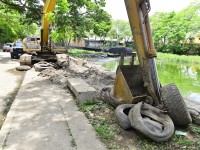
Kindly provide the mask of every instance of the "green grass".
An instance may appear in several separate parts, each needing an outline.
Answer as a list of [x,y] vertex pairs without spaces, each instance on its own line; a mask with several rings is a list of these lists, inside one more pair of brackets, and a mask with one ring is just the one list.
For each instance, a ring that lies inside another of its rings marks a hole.
[[77,145],[75,139],[72,139],[71,142],[72,147],[78,146]]
[[98,52],[85,50],[79,49],[70,49],[69,52],[69,54],[74,56],[84,54],[106,54],[103,52]]
[[102,106],[100,106],[101,104],[100,103],[92,102],[88,102],[83,104],[78,104],[80,110],[85,113],[87,114],[88,113],[91,111],[98,109]]
[[[89,103],[82,104],[78,104],[79,107],[81,111],[85,113],[86,117],[87,117],[94,128],[98,134],[100,139],[106,144],[109,149],[118,149],[117,143],[113,140],[113,139],[116,134],[111,128],[112,121],[109,119],[105,117],[107,116],[102,116],[102,112],[109,110],[107,109],[114,111],[112,107],[107,104],[106,104],[102,102],[87,102]],[[93,114],[94,111],[98,111],[99,109],[99,111],[98,115]],[[91,114],[93,113],[92,117],[91,118]]]
[[168,61],[166,62],[170,62],[174,63],[172,62],[183,63],[198,64],[199,66],[200,62],[200,56],[194,56],[178,55],[173,54],[161,53],[157,53],[157,59],[158,61],[161,60],[165,62]]
[[[195,150],[200,149],[200,127],[196,125],[192,124],[188,125],[188,127],[182,128],[176,128],[176,130],[181,131],[187,133],[187,136],[178,135],[174,134],[169,140],[161,143],[157,143],[144,136],[144,135],[134,130],[128,131],[126,131],[120,128],[115,121],[114,112],[114,108],[109,105],[104,103],[105,102],[99,102],[97,103],[88,103],[80,105],[79,106],[80,110],[82,110],[98,134],[101,140],[106,144],[109,149],[128,149],[128,143],[134,143],[137,148],[137,149],[146,150],[156,150],[183,149],[193,149]],[[135,138],[130,138],[130,134],[126,133],[128,132],[134,134]],[[192,135],[191,139],[188,135]],[[122,137],[123,141],[121,139]],[[128,139],[127,137],[128,134]],[[121,144],[119,143],[122,142]]]
[[[168,63],[170,62],[171,63],[182,63],[186,65],[190,64],[190,65],[192,64],[194,66],[200,66],[200,56],[194,56],[178,55],[174,54],[162,53],[158,52],[157,55],[157,59],[158,63],[160,61]],[[69,52],[70,55],[76,57],[82,57],[86,58],[90,56],[88,55],[103,55],[107,53],[102,52],[98,52],[85,50],[79,49],[70,49]],[[127,61],[125,58],[125,62],[127,63]],[[115,61],[114,63],[116,63]]]

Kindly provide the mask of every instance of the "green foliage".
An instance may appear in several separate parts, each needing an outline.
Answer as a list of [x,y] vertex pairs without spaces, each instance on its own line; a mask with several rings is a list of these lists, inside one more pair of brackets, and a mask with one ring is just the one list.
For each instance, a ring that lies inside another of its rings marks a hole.
[[71,142],[72,147],[73,147],[77,146],[75,139],[73,138]]
[[29,34],[34,34],[36,32],[37,28],[36,24],[25,24],[23,23],[24,17],[19,14],[18,12],[11,10],[8,13],[6,9],[1,9],[0,12],[0,41],[3,42],[12,42],[17,39],[22,39],[28,35]]
[[[93,33],[98,36],[101,37],[105,37],[108,31],[110,30],[111,26],[110,16],[107,12],[102,9],[105,5],[105,0],[100,0],[96,1],[90,0],[81,0],[77,1],[71,0],[58,0],[56,10],[55,8],[55,20],[51,19],[50,20],[53,24],[54,22],[56,27],[54,30],[53,34],[51,34],[52,39],[56,40],[69,39],[67,40],[76,39],[80,39],[87,36],[87,33]],[[50,18],[54,18],[54,17],[51,16]]]
[[131,39],[132,39],[132,35],[130,25],[128,21],[118,20],[114,20],[112,23],[112,27],[108,34],[109,37],[113,39],[118,39],[118,41],[123,41],[121,40],[127,41]]
[[171,53],[183,55],[181,54],[196,54],[200,55],[200,46],[194,44],[192,39],[193,39],[200,34],[200,19],[199,15],[200,1],[196,0],[191,3],[188,7],[177,13],[173,12],[158,12],[153,15],[150,19],[151,19],[152,28],[155,44],[156,49],[161,52]]
[[[91,124],[92,124],[99,136],[102,141],[106,144],[109,149],[119,149],[119,147],[115,141],[113,140],[116,135],[117,135],[117,131],[112,128],[113,127],[112,125],[113,121],[110,119],[106,118],[106,115],[102,116],[101,112],[105,112],[104,113],[107,111],[108,112],[114,111],[112,106],[111,106],[100,101],[98,102],[90,102],[83,104],[79,105],[80,110],[84,112],[86,116],[89,120]],[[98,112],[97,114],[94,112]]]
[[25,17],[22,21],[24,22],[22,23],[30,23],[28,24],[34,23],[38,23],[39,25],[41,18],[41,11],[42,7],[43,3],[42,5],[43,0],[0,0],[0,3],[3,4],[4,4],[4,9],[5,7],[7,12],[8,12],[12,10],[14,10],[16,11]]

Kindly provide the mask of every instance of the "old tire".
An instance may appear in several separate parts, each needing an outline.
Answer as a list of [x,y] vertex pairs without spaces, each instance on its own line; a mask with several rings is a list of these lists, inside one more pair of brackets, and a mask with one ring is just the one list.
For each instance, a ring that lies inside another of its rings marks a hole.
[[163,142],[171,138],[174,132],[174,125],[170,117],[163,111],[150,105],[140,102],[141,103],[136,104],[130,111],[128,116],[132,127],[145,135],[151,139],[156,142]]
[[128,114],[131,108],[135,106],[134,104],[121,104],[123,105],[119,105],[115,110],[115,113],[116,121],[121,128],[125,130],[133,128],[132,127],[128,117]]
[[53,65],[47,62],[43,61],[39,62],[35,64],[34,65],[35,71],[41,72],[42,71],[51,67],[53,67]]
[[116,108],[118,106],[123,103],[120,102],[114,97],[113,92],[113,87],[105,87],[101,90],[100,95],[101,99],[105,102],[110,104],[111,105]]
[[112,88],[109,94],[110,94],[110,98],[109,101],[112,106],[116,107],[124,103],[120,102],[116,97],[115,99],[113,88]]
[[22,65],[24,66],[20,66],[16,67],[16,70],[19,71],[26,71],[31,69],[31,67],[26,65]]
[[164,106],[168,113],[171,118],[176,126],[186,126],[192,122],[192,120],[190,114],[182,97],[176,85],[174,84],[170,84],[163,86],[161,90],[161,101],[164,105]]

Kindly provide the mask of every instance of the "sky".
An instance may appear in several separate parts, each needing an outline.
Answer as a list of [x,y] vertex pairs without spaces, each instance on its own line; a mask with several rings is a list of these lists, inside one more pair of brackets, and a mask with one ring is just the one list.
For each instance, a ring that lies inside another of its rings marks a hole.
[[[167,12],[174,11],[176,12],[181,10],[188,6],[193,0],[150,0],[151,8],[150,15],[154,14],[156,12]],[[106,4],[107,2],[105,9],[111,15],[114,20],[120,19],[118,20],[128,20],[127,14],[126,12],[124,0],[106,0]]]

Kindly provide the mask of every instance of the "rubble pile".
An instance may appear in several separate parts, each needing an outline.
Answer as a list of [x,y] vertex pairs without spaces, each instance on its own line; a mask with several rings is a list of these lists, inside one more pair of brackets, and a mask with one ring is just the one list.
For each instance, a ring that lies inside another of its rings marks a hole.
[[88,62],[81,67],[72,62],[71,61],[69,67],[65,68],[60,68],[62,69],[57,70],[53,68],[49,68],[42,71],[41,72],[39,75],[45,77],[49,78],[52,81],[56,83],[65,84],[66,84],[67,80],[67,78],[80,78],[84,80],[90,85],[100,92],[100,91],[103,87],[112,85],[114,84],[115,72],[112,72],[107,70],[101,66],[99,65],[95,65]]

